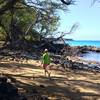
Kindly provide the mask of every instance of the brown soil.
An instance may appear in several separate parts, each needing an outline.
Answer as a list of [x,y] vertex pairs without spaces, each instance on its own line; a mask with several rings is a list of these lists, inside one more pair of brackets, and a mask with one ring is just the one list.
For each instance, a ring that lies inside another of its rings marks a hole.
[[51,79],[44,75],[44,71],[41,66],[39,61],[34,60],[30,60],[26,62],[24,60],[23,62],[7,61],[3,62],[2,60],[0,63],[0,73],[5,75],[6,76],[10,79],[11,79],[12,83],[16,85],[18,87],[19,93],[26,95],[28,98],[28,100],[33,100],[31,99],[34,94],[32,92],[33,89],[37,89],[37,90],[40,94],[40,95],[48,97],[51,100],[100,100],[100,73],[95,73],[83,71],[78,71],[80,70],[74,71],[70,70],[64,71],[64,69],[60,67],[58,69],[56,65],[52,65],[50,69],[51,73]]

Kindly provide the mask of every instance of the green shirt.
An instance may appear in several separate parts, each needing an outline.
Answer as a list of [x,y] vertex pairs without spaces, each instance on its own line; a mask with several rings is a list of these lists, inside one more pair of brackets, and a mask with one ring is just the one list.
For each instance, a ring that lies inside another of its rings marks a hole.
[[43,63],[46,64],[50,64],[50,58],[48,54],[49,53],[44,53],[42,59],[43,57]]

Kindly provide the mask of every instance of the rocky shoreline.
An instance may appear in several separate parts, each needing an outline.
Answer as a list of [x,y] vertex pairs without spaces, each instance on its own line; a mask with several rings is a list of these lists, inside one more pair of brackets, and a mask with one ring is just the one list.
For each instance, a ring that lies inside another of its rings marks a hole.
[[[76,69],[80,70],[93,71],[100,72],[100,63],[98,62],[90,61],[84,60],[79,57],[67,57],[67,61],[66,59],[67,63],[69,62],[71,64],[69,64],[71,69]],[[66,63],[66,62],[65,61],[65,63]]]
[[100,52],[100,48],[98,48],[91,46],[79,46],[73,47],[70,46],[66,47],[66,54],[64,55],[66,55],[65,59],[64,57],[62,61],[57,60],[59,61],[59,64],[63,64],[62,65],[65,69],[68,68],[75,70],[75,69],[78,70],[84,70],[91,71],[100,72],[100,62],[92,61],[84,60],[79,56],[82,54],[83,54],[87,53],[91,51],[94,52],[98,52],[99,53]]
[[69,46],[68,49],[69,47],[69,53],[71,51],[72,56],[74,53],[74,56],[77,55],[83,54],[89,52],[90,51],[100,53],[100,48],[99,48],[92,46],[77,46],[73,47]]
[[[100,72],[100,64],[99,62],[91,61],[83,60],[82,57],[81,59],[79,55],[87,52],[90,51],[100,52],[100,48],[93,47],[89,46],[84,46],[70,47],[68,44],[66,52],[67,57],[66,55],[62,61],[62,56],[61,54],[57,54],[60,56],[56,56],[56,55],[55,53],[52,57],[53,59],[53,63],[58,64],[58,63],[62,65],[65,68],[70,68],[74,70],[75,69],[86,70],[91,71],[89,70],[93,71],[96,70],[94,71]],[[10,50],[6,50],[8,49],[0,51],[0,60],[5,61],[14,61],[21,62],[21,63],[26,61],[26,62],[30,59],[35,60],[39,60],[41,56],[41,55],[40,51],[39,53],[34,52],[20,51],[22,50],[17,51],[13,50],[14,51]]]

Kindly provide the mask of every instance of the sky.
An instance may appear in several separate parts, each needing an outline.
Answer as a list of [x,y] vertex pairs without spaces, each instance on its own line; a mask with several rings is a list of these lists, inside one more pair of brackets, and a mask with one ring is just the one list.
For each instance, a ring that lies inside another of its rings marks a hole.
[[60,21],[60,25],[58,31],[68,32],[73,24],[76,23],[80,24],[79,25],[79,26],[73,34],[67,35],[66,34],[65,38],[68,38],[76,40],[100,40],[100,3],[96,2],[95,4],[91,6],[91,0],[76,0],[76,1],[75,5],[72,5],[68,7],[69,11],[67,12],[60,12],[60,16],[61,20]]

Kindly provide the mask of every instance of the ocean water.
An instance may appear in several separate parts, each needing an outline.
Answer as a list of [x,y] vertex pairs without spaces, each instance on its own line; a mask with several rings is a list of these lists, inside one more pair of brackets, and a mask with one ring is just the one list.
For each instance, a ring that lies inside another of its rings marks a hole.
[[[65,42],[72,46],[94,46],[98,48],[100,48],[100,41],[84,41],[78,40],[80,41],[67,41]],[[83,54],[81,58],[86,60],[93,61],[100,62],[100,53],[93,52],[89,52],[85,54]]]
[[82,59],[92,61],[100,62],[100,53],[98,53],[90,51],[90,52],[83,54],[81,56]]
[[95,41],[83,40],[76,40],[72,41],[67,41],[65,42],[72,46],[91,46],[100,47],[100,41]]

